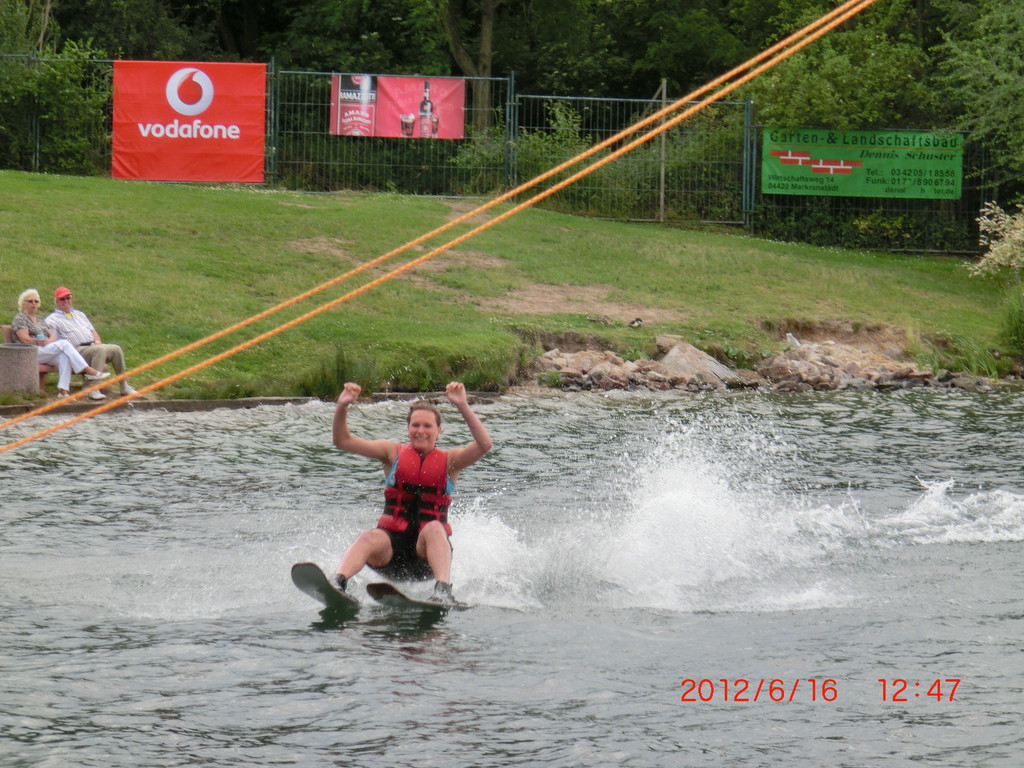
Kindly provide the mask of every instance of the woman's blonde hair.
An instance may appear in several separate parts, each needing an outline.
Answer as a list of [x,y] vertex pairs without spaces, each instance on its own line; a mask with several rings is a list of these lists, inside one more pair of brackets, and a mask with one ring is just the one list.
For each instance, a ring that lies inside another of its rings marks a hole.
[[34,298],[42,300],[37,290],[33,288],[25,289],[19,296],[18,301],[18,312],[24,312],[24,305],[27,299]]
[[417,400],[410,405],[408,414],[407,415],[407,424],[410,423],[413,412],[421,410],[427,411],[433,413],[435,417],[437,426],[440,426],[442,421],[441,410],[429,402],[424,400]]

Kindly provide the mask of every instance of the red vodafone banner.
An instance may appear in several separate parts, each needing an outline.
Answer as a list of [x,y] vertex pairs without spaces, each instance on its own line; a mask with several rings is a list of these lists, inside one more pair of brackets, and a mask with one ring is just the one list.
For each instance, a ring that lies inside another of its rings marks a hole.
[[114,61],[112,174],[114,178],[173,181],[262,182],[264,178],[266,88],[266,65],[262,64]]
[[330,132],[335,135],[433,139],[464,139],[465,109],[465,82],[462,78],[353,75],[333,75],[330,121]]

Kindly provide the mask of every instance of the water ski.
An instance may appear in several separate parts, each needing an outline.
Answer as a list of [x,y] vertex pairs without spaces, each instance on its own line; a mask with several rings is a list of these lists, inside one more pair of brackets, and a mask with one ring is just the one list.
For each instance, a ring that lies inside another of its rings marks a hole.
[[445,612],[451,609],[463,610],[469,607],[467,604],[456,602],[448,605],[411,598],[389,583],[377,582],[366,585],[367,591],[373,599],[389,607]]
[[291,576],[294,584],[303,592],[330,609],[339,610],[354,613],[358,610],[360,604],[356,599],[336,588],[317,564],[309,562],[301,562],[293,565],[291,571]]

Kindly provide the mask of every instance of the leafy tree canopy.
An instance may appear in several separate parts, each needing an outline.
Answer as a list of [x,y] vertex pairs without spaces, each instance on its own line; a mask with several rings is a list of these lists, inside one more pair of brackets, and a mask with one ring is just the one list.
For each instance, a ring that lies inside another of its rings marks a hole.
[[951,24],[940,47],[943,94],[951,109],[957,127],[971,132],[974,137],[988,144],[993,160],[1005,177],[1019,179],[1024,175],[1024,132],[1020,129],[1024,119],[1024,15],[1024,5],[993,0],[976,0],[969,2],[944,2]]
[[[929,80],[931,58],[904,23],[909,0],[892,0],[883,13],[874,13],[874,6],[814,42],[759,77],[744,91],[757,105],[758,119],[769,124],[789,127],[815,126],[842,130],[884,128],[935,128],[937,96]],[[799,29],[826,11],[812,4],[802,10],[785,34]]]
[[[516,75],[517,91],[531,93],[649,98],[666,78],[672,94],[681,94],[719,75],[836,6],[838,0],[0,0],[0,52],[57,52],[70,43],[117,58],[274,61],[283,69],[449,75]],[[836,128],[961,128],[987,144],[1004,180],[1024,179],[1024,47],[1024,3],[1001,0],[881,0],[735,94],[754,98],[756,120],[779,125],[812,125]]]
[[53,22],[49,5],[38,5],[34,3],[27,3],[23,0],[0,0],[0,53],[21,53],[42,52],[50,49],[51,38],[57,31],[56,26]]

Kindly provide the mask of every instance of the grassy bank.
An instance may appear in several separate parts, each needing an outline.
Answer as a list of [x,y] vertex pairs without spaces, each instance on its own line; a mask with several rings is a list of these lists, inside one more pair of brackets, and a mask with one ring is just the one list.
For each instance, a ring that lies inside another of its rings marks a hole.
[[[374,390],[434,389],[457,377],[473,389],[497,389],[508,383],[546,335],[573,333],[596,337],[601,344],[633,358],[654,353],[653,337],[671,332],[743,364],[782,344],[769,330],[834,320],[902,328],[918,354],[984,358],[999,345],[1001,282],[969,277],[958,260],[844,251],[761,241],[742,237],[591,220],[531,209],[322,315],[164,389],[164,397],[231,397],[261,395],[332,395],[350,378]],[[319,195],[249,189],[158,184],[0,172],[0,274],[10,322],[20,290],[38,287],[48,313],[54,287],[67,284],[106,340],[123,345],[131,366],[140,365],[303,292],[440,225],[471,205],[461,201],[354,193]],[[144,384],[194,364],[350,291],[426,250],[420,247],[275,316],[137,378]],[[437,245],[477,224],[478,220],[430,243]],[[645,319],[641,329],[626,325],[635,316]]]

